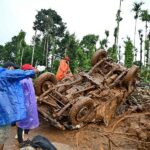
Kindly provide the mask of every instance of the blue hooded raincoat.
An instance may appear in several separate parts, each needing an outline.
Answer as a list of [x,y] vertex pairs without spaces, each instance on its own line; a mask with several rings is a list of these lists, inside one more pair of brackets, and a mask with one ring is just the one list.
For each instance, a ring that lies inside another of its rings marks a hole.
[[28,77],[33,77],[35,74],[33,70],[24,71],[19,69],[15,70],[9,70],[2,68],[0,68],[0,126],[4,125],[8,125],[12,123],[23,119],[26,118],[26,109],[24,101],[24,96],[22,87],[20,83],[20,79],[21,80]]

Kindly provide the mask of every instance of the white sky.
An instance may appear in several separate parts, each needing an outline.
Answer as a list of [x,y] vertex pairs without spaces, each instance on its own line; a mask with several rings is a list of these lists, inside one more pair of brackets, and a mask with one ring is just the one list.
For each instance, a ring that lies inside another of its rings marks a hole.
[[[85,35],[90,34],[94,34],[99,35],[101,39],[104,38],[104,34],[105,30],[110,30],[110,35],[109,40],[112,46],[113,40],[113,35],[114,29],[116,25],[115,19],[116,17],[116,13],[119,7],[119,0],[0,0],[0,44],[2,45],[11,40],[12,37],[18,34],[21,29],[26,32],[26,42],[31,43],[32,36],[34,35],[34,31],[32,29],[33,23],[35,20],[35,15],[37,14],[36,10],[45,9],[49,8],[53,9],[62,17],[63,21],[67,23],[67,29],[72,33],[76,34],[77,39],[81,39]],[[124,0],[122,3],[122,11],[121,15],[123,19],[120,24],[120,39],[125,38],[128,34],[133,41],[134,29],[134,14],[131,10],[134,2],[139,2],[139,0]],[[141,8],[150,9],[150,0],[142,0],[146,4]],[[136,29],[144,28],[144,24],[140,23]]]

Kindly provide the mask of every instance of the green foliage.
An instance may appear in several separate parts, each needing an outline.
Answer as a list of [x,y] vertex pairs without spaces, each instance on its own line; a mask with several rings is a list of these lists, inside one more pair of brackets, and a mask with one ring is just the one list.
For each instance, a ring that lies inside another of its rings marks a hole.
[[81,46],[88,49],[90,51],[95,51],[96,49],[96,44],[98,40],[99,36],[97,35],[91,34],[87,34],[89,35],[84,36],[80,43]]
[[100,40],[100,49],[103,49],[107,48],[107,41],[108,43],[107,39],[104,39]]
[[78,65],[76,69],[76,72],[82,71],[85,70],[83,71],[88,71],[90,69],[91,65],[91,58],[87,56],[89,55],[84,51],[84,48],[83,50],[80,46],[77,51],[77,56],[78,64],[77,62]]
[[0,62],[4,61],[3,60],[4,47],[5,46],[0,45]]
[[41,9],[35,17],[36,19],[34,23],[34,27],[33,28],[34,30],[38,30],[44,33],[53,35],[53,36],[57,36],[62,37],[64,32],[66,28],[65,23],[62,22],[62,20],[61,16],[59,16],[55,10],[49,9],[45,10],[47,9]]
[[150,21],[150,15],[148,10],[142,10],[140,15],[141,19],[141,20],[146,22]]
[[140,74],[143,81],[148,82],[149,84],[150,80],[150,69],[145,68],[147,67],[142,67],[141,72],[141,74]]
[[27,45],[24,50],[23,61],[22,59],[22,64],[26,64],[26,63],[30,64],[31,62],[32,51],[32,47],[28,45]]
[[117,49],[116,45],[113,45],[113,47],[110,47],[108,50],[108,56],[115,62],[117,62]]
[[137,19],[139,16],[140,10],[141,12],[141,6],[145,3],[141,2],[138,3],[136,2],[133,3],[133,9],[131,10],[135,12],[135,14],[134,18]]
[[124,41],[125,45],[125,59],[124,63],[127,68],[128,66],[128,68],[132,66],[134,57],[133,50],[134,46],[133,46],[132,42],[128,36],[126,41]]
[[75,34],[73,34],[69,36],[69,40],[67,44],[66,55],[68,55],[70,59],[70,68],[72,72],[73,73],[74,73],[76,68],[78,65],[77,55],[77,51],[79,44],[77,40],[76,39]]
[[141,61],[136,61],[132,63],[136,65],[139,67],[143,65]]
[[54,60],[53,67],[53,73],[56,74],[59,66],[59,60]]
[[45,64],[47,68],[48,66],[48,57],[50,53],[52,57],[50,58],[52,59],[49,60],[51,65],[50,67],[52,71],[53,69],[53,62],[55,58],[55,54],[56,54],[59,47],[58,42],[59,44],[61,39],[64,35],[64,33],[66,28],[65,24],[62,20],[61,16],[59,16],[55,10],[49,9],[41,9],[37,14],[35,17],[36,17],[36,19],[34,23],[33,29],[37,31],[41,31],[45,40],[45,42],[43,46],[43,56],[45,56]]
[[[79,63],[78,70],[83,70],[88,71],[90,69],[91,65],[91,59],[93,54],[96,50],[96,45],[98,41],[99,37],[98,35],[91,34],[87,34],[89,35],[84,36],[80,43],[78,51],[78,57]],[[106,30],[106,34],[110,34],[107,32]]]
[[150,49],[150,43],[149,39],[146,39],[145,42],[145,61],[147,68],[148,66],[149,57]]

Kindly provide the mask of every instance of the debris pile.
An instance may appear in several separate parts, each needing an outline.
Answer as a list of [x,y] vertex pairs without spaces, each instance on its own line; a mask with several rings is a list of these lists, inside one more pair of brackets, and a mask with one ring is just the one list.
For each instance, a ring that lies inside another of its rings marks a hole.
[[121,65],[116,63],[112,62],[112,60],[107,57],[107,52],[103,50],[99,50],[94,53],[92,60],[92,67],[89,72],[81,72],[74,76],[65,79],[58,83],[54,74],[48,72],[43,74],[36,79],[35,84],[35,90],[38,97],[37,101],[38,103],[38,109],[41,115],[54,126],[61,129],[65,130],[67,128],[71,129],[75,128],[79,128],[85,125],[90,122],[102,121],[108,126],[115,115],[118,108],[122,103],[126,103],[126,99],[134,90],[136,86],[136,82],[138,67],[134,65],[128,69]]

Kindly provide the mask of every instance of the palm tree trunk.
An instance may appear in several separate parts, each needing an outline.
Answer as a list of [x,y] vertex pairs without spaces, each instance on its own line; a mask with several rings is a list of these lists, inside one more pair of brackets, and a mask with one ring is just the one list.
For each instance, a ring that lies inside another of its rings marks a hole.
[[18,63],[22,64],[21,63],[21,48],[22,38],[19,43],[19,47],[18,54],[19,54]]
[[135,23],[134,32],[134,53],[135,59],[134,57],[135,61],[137,60],[136,56],[137,58],[137,53],[135,45],[136,39],[136,31],[137,23],[137,19],[135,19]]
[[142,66],[142,41],[141,39],[140,48],[140,70]]
[[[147,27],[147,22],[146,20],[145,27],[145,42],[147,42],[147,31],[148,25]],[[144,67],[146,64],[146,58],[145,58],[147,55],[146,56],[147,52],[145,51],[149,51],[145,49],[146,47],[145,45],[144,52]]]
[[145,41],[147,38],[147,29],[148,27],[147,22],[146,20],[145,27]]
[[22,67],[23,61],[24,51],[24,47],[22,50],[21,59],[20,67],[21,65]]
[[149,68],[150,68],[150,46],[147,51],[147,55],[146,60],[147,58],[146,63],[146,67]]
[[32,66],[33,64],[34,57],[35,47],[35,43],[37,30],[35,30],[35,32],[33,44],[32,56],[31,61]]
[[53,47],[52,52],[52,56],[50,62],[51,60],[51,72],[53,69],[53,63],[54,59],[55,47],[55,40],[53,36],[52,38],[52,43]]
[[[117,32],[116,43],[117,48],[118,46],[119,35],[120,23],[120,19],[117,23]],[[119,7],[119,12],[120,10],[119,14],[119,18],[120,18],[121,8],[121,1],[123,0],[120,0]]]
[[46,50],[47,45],[46,47],[47,39],[48,38],[44,37],[44,41],[43,52],[43,58],[42,62],[44,66],[46,64],[45,62]]
[[49,39],[48,41],[48,35],[47,37],[46,50],[46,55],[45,60],[46,64],[46,68],[48,68],[48,45],[49,41],[48,43]]

